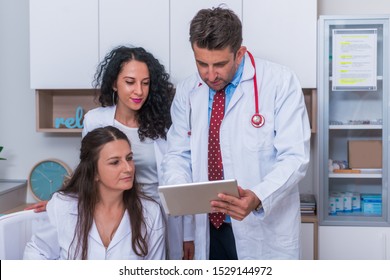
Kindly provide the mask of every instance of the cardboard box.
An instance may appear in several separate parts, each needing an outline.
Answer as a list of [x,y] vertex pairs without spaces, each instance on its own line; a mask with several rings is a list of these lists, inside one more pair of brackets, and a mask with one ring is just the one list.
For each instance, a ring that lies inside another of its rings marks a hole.
[[365,169],[382,169],[382,140],[352,140],[348,142],[348,158],[349,168],[358,169],[360,168]]

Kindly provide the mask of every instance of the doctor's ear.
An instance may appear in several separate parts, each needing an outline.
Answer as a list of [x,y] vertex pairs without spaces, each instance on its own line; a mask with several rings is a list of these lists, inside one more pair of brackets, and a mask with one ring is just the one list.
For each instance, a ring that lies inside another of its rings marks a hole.
[[247,50],[248,49],[244,46],[241,46],[238,50],[236,54],[236,60],[237,64],[240,64]]

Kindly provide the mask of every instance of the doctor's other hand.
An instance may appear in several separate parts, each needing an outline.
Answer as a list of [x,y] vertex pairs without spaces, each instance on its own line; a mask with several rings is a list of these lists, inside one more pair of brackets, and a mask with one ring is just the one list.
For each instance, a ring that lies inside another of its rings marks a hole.
[[250,213],[258,207],[261,202],[260,200],[253,191],[246,189],[242,189],[239,185],[238,188],[239,198],[229,195],[221,193],[217,196],[222,200],[218,201],[211,201],[211,205],[214,212],[221,212],[229,215],[233,218],[240,221],[244,219]]
[[183,244],[183,260],[192,260],[194,257],[194,253],[195,249],[194,245],[194,241],[184,241]]
[[34,212],[39,213],[37,212],[42,212],[46,211],[46,206],[48,202],[49,201],[41,201],[37,203],[36,203],[25,208],[24,210],[32,210],[33,208]]

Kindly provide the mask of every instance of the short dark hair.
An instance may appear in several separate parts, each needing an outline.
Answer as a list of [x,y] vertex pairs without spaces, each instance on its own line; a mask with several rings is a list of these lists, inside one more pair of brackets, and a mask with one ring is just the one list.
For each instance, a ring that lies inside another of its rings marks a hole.
[[200,48],[206,48],[209,50],[221,50],[230,47],[232,52],[236,53],[242,45],[242,25],[240,20],[236,14],[230,9],[219,7],[215,8],[207,9],[203,9],[198,12],[192,20],[190,26],[190,40],[192,48],[195,44]]

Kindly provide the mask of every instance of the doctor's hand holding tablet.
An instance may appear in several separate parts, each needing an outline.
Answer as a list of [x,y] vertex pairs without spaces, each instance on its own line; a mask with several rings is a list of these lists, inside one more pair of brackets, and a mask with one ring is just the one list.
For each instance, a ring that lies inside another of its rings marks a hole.
[[232,209],[232,205],[236,209],[243,204],[240,195],[240,191],[244,195],[244,190],[237,186],[237,181],[233,179],[228,180],[209,181],[203,182],[159,186],[158,190],[164,210],[167,214],[175,216],[182,215],[218,212],[226,212]]
[[252,191],[243,189],[237,185],[237,180],[233,179],[228,180],[223,180],[192,183],[172,185],[158,186],[159,193],[165,212],[170,215],[182,215],[206,213],[221,212],[228,215],[237,220],[243,220],[249,213],[255,209],[259,210],[261,207],[261,202]]
[[254,193],[254,192],[248,189],[244,189],[238,186],[238,191],[239,197],[234,196],[227,194],[221,193],[217,195],[220,200],[211,201],[212,208],[213,212],[221,212],[230,215],[234,219],[241,221],[253,211],[260,211],[262,205],[260,200]]

